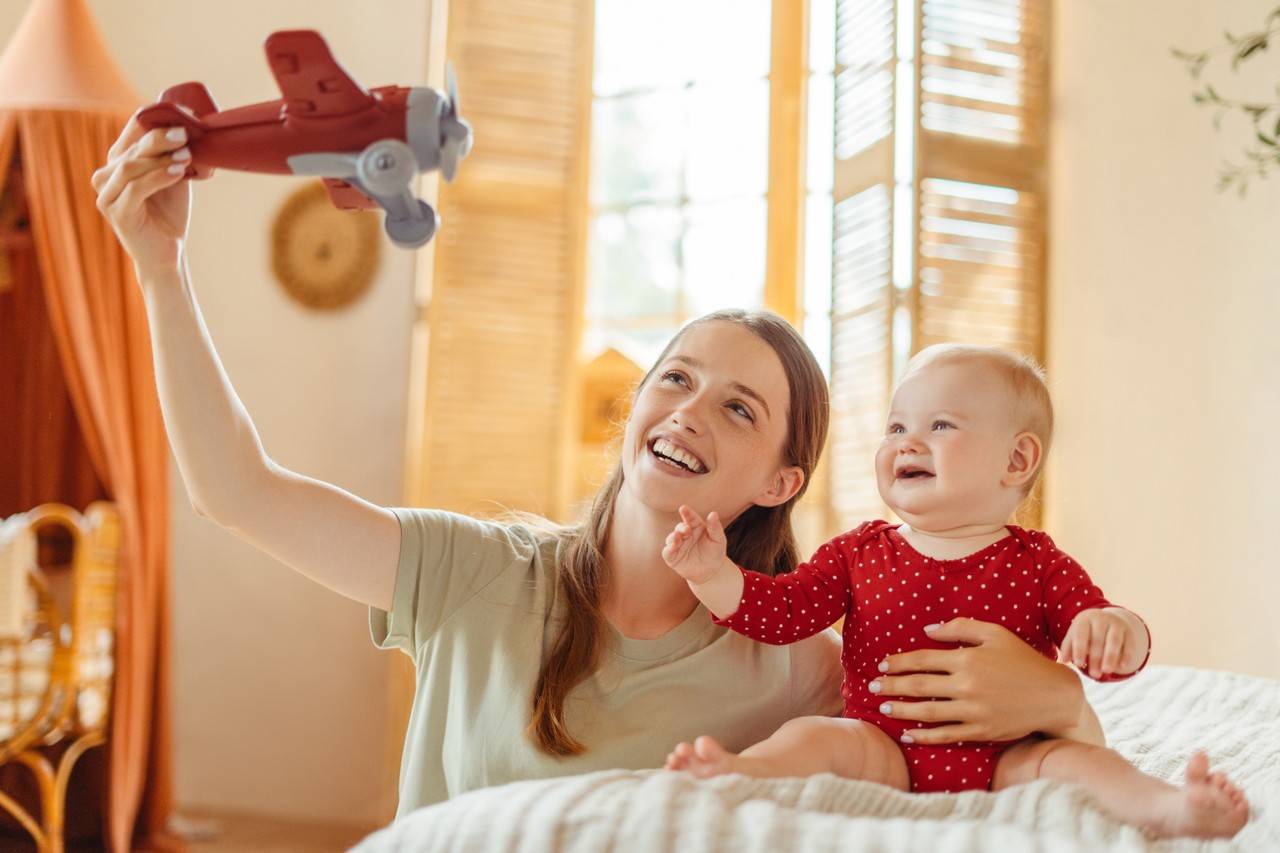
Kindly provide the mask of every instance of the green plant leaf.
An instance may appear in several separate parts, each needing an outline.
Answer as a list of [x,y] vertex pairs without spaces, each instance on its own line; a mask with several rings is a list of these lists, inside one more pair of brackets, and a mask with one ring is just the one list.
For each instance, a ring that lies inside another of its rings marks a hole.
[[1237,70],[1240,64],[1254,54],[1260,51],[1266,50],[1268,46],[1268,38],[1266,33],[1254,36],[1243,42],[1241,47],[1237,51],[1233,59],[1232,66],[1233,70]]

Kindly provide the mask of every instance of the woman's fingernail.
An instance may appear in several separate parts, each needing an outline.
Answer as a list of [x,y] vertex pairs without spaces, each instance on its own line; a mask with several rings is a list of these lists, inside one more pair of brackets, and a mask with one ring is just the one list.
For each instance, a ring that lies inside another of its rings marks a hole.
[[174,127],[169,130],[166,135],[167,139],[174,142],[185,142],[187,134],[185,128],[179,127]]
[[887,673],[889,667],[887,661],[882,661],[877,665],[878,670],[882,673]]
[[914,743],[914,739],[908,734],[901,734],[900,740],[905,743],[909,744]]
[[168,173],[174,175],[179,175],[184,173],[187,167],[181,163],[176,163],[168,167]]
[[184,147],[173,152],[171,156],[173,160],[180,161],[184,161],[191,158],[190,148]]
[[931,632],[941,627],[937,622],[933,624],[925,625],[923,630],[927,632]]
[[892,714],[892,703],[882,703],[879,709],[881,713],[888,716]]
[[869,683],[869,688],[870,692],[874,693],[878,693],[882,690],[880,682],[877,680]]

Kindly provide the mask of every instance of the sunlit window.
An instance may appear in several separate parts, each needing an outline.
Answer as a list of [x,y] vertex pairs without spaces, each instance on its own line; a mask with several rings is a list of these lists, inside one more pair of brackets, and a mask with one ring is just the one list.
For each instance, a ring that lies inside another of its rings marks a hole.
[[803,300],[803,334],[824,370],[830,373],[833,233],[833,147],[835,143],[835,97],[836,73],[835,0],[810,0],[806,143],[806,192]]
[[759,308],[763,303],[766,239],[770,38],[770,0],[651,0],[597,0],[593,90],[590,246],[584,349],[588,359],[612,347],[645,367],[654,359],[667,339],[687,320],[720,307]]

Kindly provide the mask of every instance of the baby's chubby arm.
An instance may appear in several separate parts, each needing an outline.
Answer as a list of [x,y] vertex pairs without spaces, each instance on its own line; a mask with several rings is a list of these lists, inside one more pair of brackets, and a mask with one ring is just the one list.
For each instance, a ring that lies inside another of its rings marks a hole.
[[668,536],[662,552],[663,559],[671,568],[684,578],[697,598],[719,619],[726,619],[736,612],[743,596],[744,580],[741,570],[727,557],[727,541],[724,530],[717,513],[711,512],[705,520],[689,507],[682,505],[679,510],[682,519]]
[[1118,607],[1104,607],[1084,610],[1075,616],[1059,649],[1059,662],[1071,663],[1094,679],[1130,675],[1137,671],[1147,659],[1150,646],[1149,634],[1145,625],[1137,615],[1126,609]]

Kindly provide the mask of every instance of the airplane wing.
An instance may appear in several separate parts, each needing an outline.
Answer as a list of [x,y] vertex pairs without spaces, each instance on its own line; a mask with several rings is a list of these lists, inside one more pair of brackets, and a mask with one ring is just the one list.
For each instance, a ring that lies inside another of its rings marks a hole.
[[367,108],[374,102],[372,96],[352,79],[333,57],[320,34],[312,30],[277,31],[266,39],[265,48],[268,62],[286,102],[286,112],[305,118],[346,114]]

